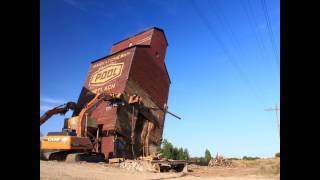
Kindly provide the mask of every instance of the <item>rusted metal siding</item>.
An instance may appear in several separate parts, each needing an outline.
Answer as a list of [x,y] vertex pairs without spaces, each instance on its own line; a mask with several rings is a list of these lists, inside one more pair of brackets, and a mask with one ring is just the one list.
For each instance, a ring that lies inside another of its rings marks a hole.
[[153,60],[157,61],[159,66],[164,69],[166,68],[164,62],[166,51],[167,46],[168,46],[163,30],[156,28],[152,28],[140,33],[135,35],[125,40],[121,41],[117,43],[112,46],[111,54],[118,52],[122,50],[131,46],[138,45],[150,45],[150,48],[149,48],[147,53],[151,56]]
[[167,45],[166,40],[164,36],[163,32],[162,32],[158,30],[153,30],[153,33],[151,41],[151,47],[152,48],[148,49],[148,52],[154,61],[158,62],[157,64],[162,68],[165,70],[166,69],[164,61],[165,59]]
[[104,103],[99,104],[96,109],[92,112],[91,117],[95,118],[98,124],[103,124],[102,130],[105,131],[115,130],[116,126],[117,118],[117,107],[108,107],[106,102],[102,102]]
[[153,99],[157,105],[159,107],[163,108],[167,101],[169,90],[170,82],[167,73],[162,68],[157,65],[158,63],[150,57],[147,52],[148,52],[148,48],[137,48],[132,64],[131,70],[129,76],[134,80],[150,95],[151,99]]
[[114,156],[115,155],[114,152],[114,136],[109,136],[107,137],[102,137],[101,148],[101,152],[105,154],[106,158],[110,158]]
[[151,29],[149,30],[144,32],[127,39],[118,43],[113,45],[111,50],[111,54],[118,52],[124,49],[130,47],[128,46],[141,45],[149,45],[151,44],[151,40],[153,32],[153,29]]
[[[116,127],[117,131],[118,132],[127,139],[129,139],[131,138],[131,134],[132,116],[132,110],[131,106],[127,105],[128,106],[123,106],[118,108],[117,117]],[[126,99],[128,99],[127,97]]]

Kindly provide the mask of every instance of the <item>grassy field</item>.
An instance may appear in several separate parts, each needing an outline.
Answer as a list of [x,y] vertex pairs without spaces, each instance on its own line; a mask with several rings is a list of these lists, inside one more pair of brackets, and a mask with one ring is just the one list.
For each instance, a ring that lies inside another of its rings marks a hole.
[[230,167],[222,167],[216,166],[212,167],[202,166],[192,166],[191,164],[190,170],[191,170],[190,174],[197,176],[204,177],[236,177],[247,178],[249,179],[250,177],[274,179],[279,179],[280,177],[280,158],[265,158],[267,159],[245,160],[232,160],[232,166]]
[[254,168],[257,169],[253,172],[257,175],[268,176],[272,176],[279,175],[280,173],[280,158],[265,158],[267,159],[248,160],[236,160],[232,161],[235,166],[238,167],[250,168]]

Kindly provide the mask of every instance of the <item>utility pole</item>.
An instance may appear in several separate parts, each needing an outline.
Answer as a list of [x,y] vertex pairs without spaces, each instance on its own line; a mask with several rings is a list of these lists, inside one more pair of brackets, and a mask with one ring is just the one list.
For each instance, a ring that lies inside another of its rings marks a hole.
[[275,107],[276,108],[269,108],[264,110],[267,111],[275,111],[276,112],[276,116],[277,122],[279,133],[279,138],[280,136],[280,117],[277,117],[280,115],[278,115],[280,111],[280,106],[279,109],[277,103]]

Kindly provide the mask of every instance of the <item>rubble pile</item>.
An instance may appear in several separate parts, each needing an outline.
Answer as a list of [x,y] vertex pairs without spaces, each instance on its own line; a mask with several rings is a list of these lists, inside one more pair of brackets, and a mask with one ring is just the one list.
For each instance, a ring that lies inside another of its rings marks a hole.
[[144,161],[138,160],[126,160],[123,162],[121,162],[119,167],[123,169],[125,169],[131,171],[141,171],[139,172],[146,171],[154,171],[154,169],[150,163]]
[[130,171],[141,171],[158,172],[176,172],[187,171],[187,165],[185,160],[173,160],[164,158],[161,154],[157,154],[155,155],[154,155],[143,157],[142,156],[135,160],[125,160],[121,162],[117,163],[118,162],[114,161],[115,163],[119,164],[119,167]]
[[215,159],[210,160],[208,164],[209,167],[214,167],[218,166],[223,167],[231,167],[232,163],[232,161],[226,159],[222,156],[220,154],[220,156],[217,154]]

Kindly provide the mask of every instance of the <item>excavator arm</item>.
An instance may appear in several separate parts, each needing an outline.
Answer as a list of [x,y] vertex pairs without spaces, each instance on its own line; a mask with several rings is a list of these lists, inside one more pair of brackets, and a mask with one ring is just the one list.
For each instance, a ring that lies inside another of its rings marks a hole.
[[60,114],[65,114],[68,110],[72,109],[70,110],[75,110],[76,106],[76,103],[72,102],[68,102],[68,103],[61,105],[49,110],[46,112],[45,113],[45,114],[40,117],[40,126],[44,123],[50,118],[54,115],[59,113]]

